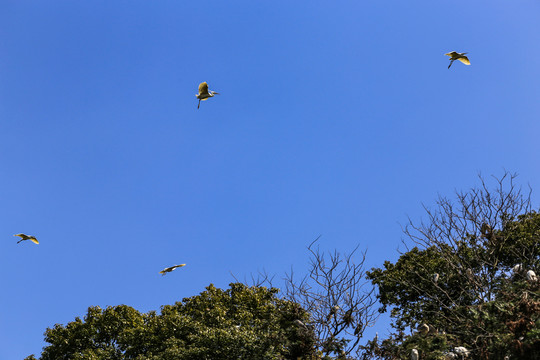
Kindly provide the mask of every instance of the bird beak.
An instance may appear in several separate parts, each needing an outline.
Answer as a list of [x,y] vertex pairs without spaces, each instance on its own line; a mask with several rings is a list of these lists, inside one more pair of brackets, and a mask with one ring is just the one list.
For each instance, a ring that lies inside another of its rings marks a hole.
[[212,93],[214,94],[218,94],[219,95],[221,93],[215,92]]

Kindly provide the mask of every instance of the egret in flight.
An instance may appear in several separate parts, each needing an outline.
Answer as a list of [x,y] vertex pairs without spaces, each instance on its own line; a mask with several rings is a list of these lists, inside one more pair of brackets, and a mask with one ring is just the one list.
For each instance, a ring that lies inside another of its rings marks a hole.
[[450,57],[450,63],[448,67],[448,69],[451,67],[452,63],[456,60],[458,60],[467,65],[470,65],[470,63],[469,59],[465,56],[467,53],[459,53],[455,51],[453,51],[449,53],[444,54]]
[[165,275],[166,273],[174,271],[177,267],[178,268],[185,266],[187,264],[178,264],[180,265],[176,265],[169,267],[168,267],[163,270],[159,272],[160,274]]
[[30,240],[36,244],[40,244],[39,243],[35,236],[28,235],[21,233],[20,234],[16,234],[13,236],[18,236],[22,239],[17,242],[18,243],[19,243],[26,240]]
[[208,90],[208,85],[206,82],[202,82],[199,86],[199,92],[196,96],[198,100],[199,98],[198,108],[199,110],[201,100],[205,101],[209,98],[214,96],[216,94],[220,94],[214,91]]

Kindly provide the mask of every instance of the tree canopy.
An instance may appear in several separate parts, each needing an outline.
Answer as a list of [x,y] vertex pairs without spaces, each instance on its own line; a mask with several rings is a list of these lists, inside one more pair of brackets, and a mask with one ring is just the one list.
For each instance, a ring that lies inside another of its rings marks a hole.
[[[529,198],[513,185],[514,176],[499,178],[496,189],[490,191],[482,180],[482,186],[457,195],[457,202],[440,197],[434,210],[426,207],[427,221],[416,224],[411,221],[403,230],[409,239],[404,242],[406,249],[395,262],[385,261],[382,267],[364,271],[365,252],[359,261],[353,260],[353,254],[325,253],[310,245],[311,260],[307,273],[297,281],[292,271],[285,279],[285,291],[281,294],[274,286],[265,287],[268,277],[251,286],[237,282],[224,291],[211,285],[200,294],[161,308],[160,312],[141,313],[126,305],[89,308],[85,317],[63,325],[57,324],[45,332],[46,345],[39,360],[80,359],[186,360],[197,359],[354,359],[409,359],[412,355],[422,360],[462,359],[497,360],[540,360],[540,283],[534,274],[540,273],[540,213],[531,209]],[[373,288],[377,289],[376,299],[381,313],[390,311],[393,330],[389,337],[381,341],[376,337],[366,343],[363,337],[366,328],[372,326],[377,318]],[[32,354],[27,360],[36,359]]]
[[427,210],[429,221],[417,226],[411,223],[405,231],[414,246],[403,253],[395,263],[386,261],[383,266],[368,272],[368,277],[379,290],[380,311],[385,313],[390,307],[395,333],[373,354],[382,358],[407,358],[413,349],[418,349],[421,359],[450,359],[456,347],[466,347],[474,359],[540,359],[540,287],[538,281],[527,281],[526,271],[531,270],[537,273],[540,268],[540,215],[529,208],[529,200],[510,182],[509,190],[505,190],[502,178],[496,191],[490,191],[484,186],[458,195],[457,205],[445,198],[440,198],[436,210]]
[[[309,358],[315,353],[313,332],[307,328],[296,325],[295,320],[308,321],[308,313],[294,303],[277,297],[278,290],[274,288],[251,287],[238,283],[231,283],[229,289],[223,290],[210,285],[199,295],[184,299],[176,304],[163,306],[159,315],[154,310],[144,314],[126,305],[112,306],[106,308],[90,307],[84,319],[77,318],[66,325],[57,324],[45,331],[45,341],[50,344],[44,348],[39,360],[78,359],[147,359],[158,360],[181,359],[294,359],[300,357]],[[27,360],[36,358],[30,355]]]

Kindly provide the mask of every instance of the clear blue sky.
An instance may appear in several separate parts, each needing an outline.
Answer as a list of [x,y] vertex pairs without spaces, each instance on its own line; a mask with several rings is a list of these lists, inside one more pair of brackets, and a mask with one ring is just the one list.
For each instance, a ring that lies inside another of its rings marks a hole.
[[[41,350],[45,328],[83,316],[88,306],[127,304],[144,312],[198,293],[211,283],[224,288],[232,279],[230,272],[241,278],[262,269],[280,276],[293,265],[300,270],[307,266],[306,246],[320,234],[323,248],[347,251],[357,245],[368,250],[368,267],[381,265],[385,259],[394,259],[402,237],[399,223],[422,217],[421,203],[432,204],[437,194],[452,195],[453,191],[477,185],[477,173],[501,175],[504,169],[520,173],[519,182],[540,190],[540,2],[536,0],[500,1],[234,1],[230,2],[146,1],[44,1],[0,0],[0,279],[0,359],[18,359]],[[197,111],[196,88],[204,80],[221,95],[202,103]],[[449,71],[446,53],[453,50],[469,52],[471,67],[456,62]],[[36,235],[41,244],[16,244],[18,232]],[[188,265],[162,278],[157,271],[176,262]]]

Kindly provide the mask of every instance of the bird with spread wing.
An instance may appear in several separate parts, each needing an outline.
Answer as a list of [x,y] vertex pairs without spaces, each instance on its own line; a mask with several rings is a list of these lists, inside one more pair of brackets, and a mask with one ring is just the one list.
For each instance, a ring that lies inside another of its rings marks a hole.
[[177,268],[179,268],[184,266],[187,264],[178,264],[180,265],[176,265],[169,267],[168,267],[163,270],[159,272],[160,274],[165,275],[165,274],[173,271]]
[[199,92],[196,96],[198,100],[199,98],[198,108],[199,110],[201,100],[204,101],[211,97],[212,97],[216,94],[220,94],[218,92],[212,91],[208,89],[208,85],[206,82],[202,82],[199,86]]
[[468,53],[459,53],[455,51],[453,51],[449,53],[444,54],[450,57],[450,63],[448,67],[448,69],[451,67],[452,63],[456,60],[458,60],[466,65],[470,65],[470,62],[467,56],[464,56]]
[[33,243],[38,244],[40,244],[39,243],[35,236],[28,235],[21,233],[20,234],[16,234],[13,236],[18,236],[22,239],[17,242],[18,243],[19,243],[26,240],[31,240]]

